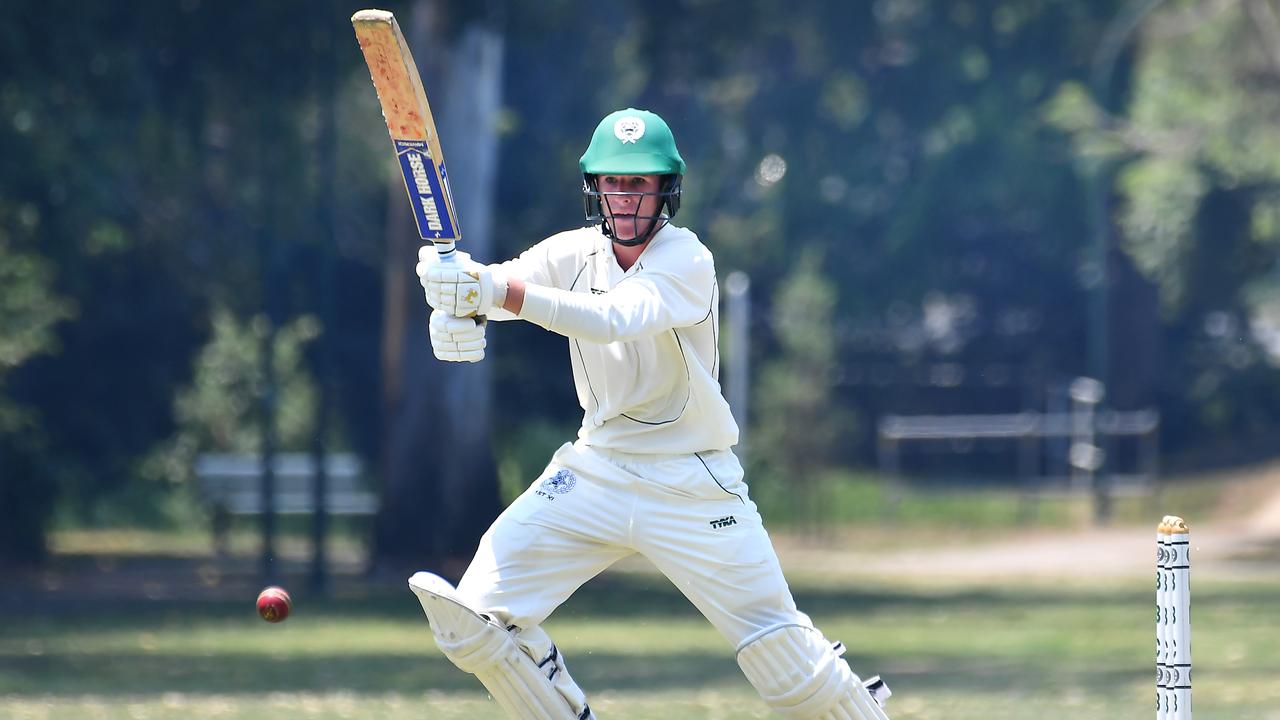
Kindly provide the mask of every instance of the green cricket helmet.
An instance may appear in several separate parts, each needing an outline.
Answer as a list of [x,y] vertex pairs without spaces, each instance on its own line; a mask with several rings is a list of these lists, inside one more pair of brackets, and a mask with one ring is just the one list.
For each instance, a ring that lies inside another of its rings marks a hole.
[[[667,123],[658,115],[646,110],[629,108],[609,114],[599,123],[585,152],[580,159],[580,167],[584,180],[584,203],[588,223],[601,224],[606,235],[622,245],[637,245],[643,243],[660,227],[660,223],[675,215],[680,205],[682,179],[686,166],[677,149],[673,135]],[[637,193],[600,193],[598,185],[598,176],[615,174],[620,175],[661,175],[659,192],[639,194],[660,196],[659,216],[633,216],[633,223],[648,219],[648,228],[643,232],[637,232],[634,240],[618,240],[603,209],[611,196],[632,195]]]

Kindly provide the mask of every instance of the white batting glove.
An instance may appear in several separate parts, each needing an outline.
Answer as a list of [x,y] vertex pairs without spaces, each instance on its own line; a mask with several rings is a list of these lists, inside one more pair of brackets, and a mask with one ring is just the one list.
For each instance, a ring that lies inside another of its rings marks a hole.
[[415,269],[425,293],[428,305],[435,309],[441,309],[456,317],[474,317],[486,314],[490,308],[502,306],[507,290],[505,275],[497,265],[486,266],[476,262],[465,252],[456,250],[454,262],[443,263],[433,245],[425,245],[419,248],[419,260]]
[[[430,244],[419,247],[418,260],[415,268],[415,272],[426,294],[427,288],[427,276],[430,268],[440,265],[442,261],[434,245]],[[479,264],[472,260],[469,254],[463,251],[455,251],[454,259],[456,266],[465,267],[479,266]],[[428,303],[434,310],[439,306],[434,304],[429,293],[426,298]]]
[[437,359],[449,362],[478,362],[484,358],[486,343],[485,334],[487,322],[484,318],[458,318],[438,309],[431,313],[429,326],[432,349]]
[[507,291],[507,282],[501,268],[495,265],[484,266],[472,262],[467,265],[439,263],[428,267],[423,282],[428,304],[459,318],[482,316],[504,303]]

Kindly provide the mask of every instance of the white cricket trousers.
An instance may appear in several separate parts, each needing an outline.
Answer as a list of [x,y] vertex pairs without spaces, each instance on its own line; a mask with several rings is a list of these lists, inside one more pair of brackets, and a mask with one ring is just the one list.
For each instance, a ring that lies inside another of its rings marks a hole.
[[622,558],[638,553],[651,561],[694,604],[735,648],[752,633],[786,622],[812,627],[810,619],[797,609],[755,504],[750,500],[739,461],[731,451],[704,452],[691,455],[637,455],[593,448],[579,443],[562,445],[540,477],[489,527],[457,591],[476,610],[490,614],[504,624],[530,630],[541,623],[580,586]]

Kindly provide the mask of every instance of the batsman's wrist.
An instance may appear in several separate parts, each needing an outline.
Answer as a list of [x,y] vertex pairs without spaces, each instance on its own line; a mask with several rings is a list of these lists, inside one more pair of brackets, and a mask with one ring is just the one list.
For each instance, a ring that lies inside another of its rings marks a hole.
[[508,291],[508,283],[506,275],[500,265],[494,264],[487,267],[491,280],[493,288],[492,308],[502,308],[505,302]]

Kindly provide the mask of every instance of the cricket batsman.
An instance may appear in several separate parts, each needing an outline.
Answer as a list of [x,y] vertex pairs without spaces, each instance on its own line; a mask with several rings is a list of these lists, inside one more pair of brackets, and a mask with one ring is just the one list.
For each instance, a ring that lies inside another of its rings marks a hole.
[[459,668],[476,675],[512,719],[579,720],[596,717],[541,623],[581,585],[627,555],[642,554],[673,582],[732,645],[743,674],[776,713],[798,720],[887,720],[880,701],[889,694],[877,677],[864,684],[843,658],[844,646],[825,637],[796,606],[733,451],[739,432],[718,384],[718,288],[713,256],[693,232],[671,223],[679,208],[685,167],[668,124],[652,112],[628,108],[608,115],[599,123],[580,162],[588,226],[550,236],[508,262],[482,266],[460,252],[460,263],[441,263],[433,247],[422,248],[417,270],[431,308],[430,337],[438,359],[473,363],[484,358],[486,319],[528,321],[567,338],[577,396],[585,414],[576,440],[557,449],[543,473],[489,528],[457,588],[432,573],[417,572],[408,583],[421,602],[439,647]]

